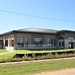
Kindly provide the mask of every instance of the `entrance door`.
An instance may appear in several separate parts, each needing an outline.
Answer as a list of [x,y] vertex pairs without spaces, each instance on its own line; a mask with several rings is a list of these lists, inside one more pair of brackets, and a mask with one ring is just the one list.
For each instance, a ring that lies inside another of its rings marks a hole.
[[69,48],[74,48],[74,42],[69,42]]

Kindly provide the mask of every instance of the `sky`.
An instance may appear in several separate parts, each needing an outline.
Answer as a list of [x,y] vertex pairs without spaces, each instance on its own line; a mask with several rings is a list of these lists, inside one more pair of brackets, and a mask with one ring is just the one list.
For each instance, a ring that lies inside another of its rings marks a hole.
[[[75,32],[75,0],[0,0],[0,33],[3,33],[14,30],[28,28],[41,28],[48,29],[63,30],[74,30]],[[10,13],[10,12],[14,12],[15,13]],[[8,12],[5,11],[10,11]]]

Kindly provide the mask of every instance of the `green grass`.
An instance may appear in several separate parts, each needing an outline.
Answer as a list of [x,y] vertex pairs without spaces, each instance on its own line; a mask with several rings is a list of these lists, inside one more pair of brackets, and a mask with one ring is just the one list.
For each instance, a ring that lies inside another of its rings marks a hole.
[[63,52],[68,51],[75,50],[75,49],[57,49],[49,50],[51,49],[47,50],[49,49],[46,50],[43,49],[39,50],[16,50],[16,53],[19,54],[25,54],[29,53],[27,54],[32,53],[40,53],[53,52],[60,52],[65,51]]
[[70,68],[75,68],[75,59],[68,59],[66,60],[54,60],[50,61],[38,62],[22,63],[16,64],[2,65],[0,65],[0,75],[25,75],[35,73],[46,71],[52,71],[61,69]]
[[2,55],[0,55],[0,61],[11,59],[15,54],[24,54],[35,53],[39,53],[52,52],[57,52],[68,51],[75,50],[73,49],[61,49],[59,50],[15,50],[15,52],[10,53]]
[[6,60],[9,59],[10,59],[17,53],[13,52],[12,53],[4,54],[5,55],[0,55],[0,61]]
[[1,49],[0,48],[0,53],[7,52],[8,52],[8,51]]

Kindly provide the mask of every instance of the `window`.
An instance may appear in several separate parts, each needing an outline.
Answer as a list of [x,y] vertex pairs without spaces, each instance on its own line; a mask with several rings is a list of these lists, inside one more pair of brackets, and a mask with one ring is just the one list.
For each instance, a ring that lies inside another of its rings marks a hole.
[[4,47],[3,46],[3,42],[4,41],[0,40],[0,48]]
[[24,38],[20,37],[18,39],[18,45],[19,47],[23,47],[24,45]]
[[14,38],[12,38],[12,46],[14,46]]
[[28,38],[25,38],[26,45],[24,46],[28,47]]
[[56,39],[54,39],[54,46],[56,46]]
[[75,38],[73,37],[68,37],[69,40],[73,40]]
[[2,37],[0,37],[0,40],[2,40]]
[[51,38],[51,46],[53,46],[53,38]]
[[50,46],[51,46],[51,47],[56,45],[56,40],[52,38],[47,38],[47,45]]
[[5,41],[5,46],[8,46],[8,38],[6,38]]
[[59,42],[59,47],[64,47],[64,42],[60,41],[62,42]]
[[64,47],[64,42],[62,42],[62,46]]
[[38,47],[42,46],[42,38],[34,38],[34,44],[37,48]]
[[47,44],[49,47],[51,43],[51,39],[49,38],[47,38]]
[[61,42],[59,42],[59,47],[61,47]]

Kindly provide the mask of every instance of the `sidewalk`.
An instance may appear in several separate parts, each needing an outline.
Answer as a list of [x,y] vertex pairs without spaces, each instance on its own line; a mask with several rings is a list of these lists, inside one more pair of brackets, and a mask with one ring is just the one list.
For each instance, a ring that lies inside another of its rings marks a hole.
[[6,52],[0,53],[0,55],[2,55],[14,52],[15,51],[9,51],[11,52]]

